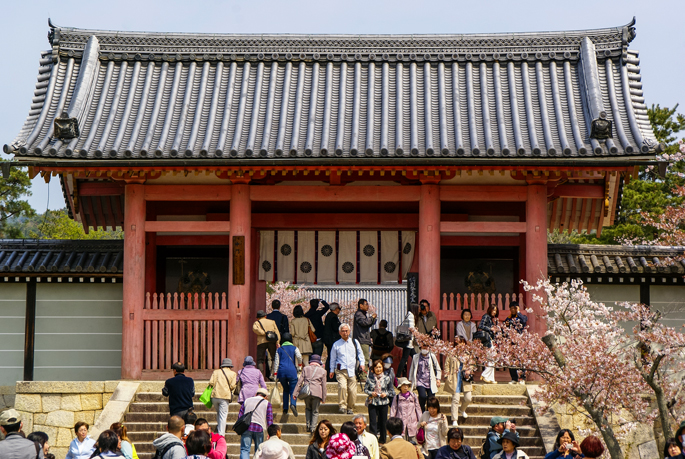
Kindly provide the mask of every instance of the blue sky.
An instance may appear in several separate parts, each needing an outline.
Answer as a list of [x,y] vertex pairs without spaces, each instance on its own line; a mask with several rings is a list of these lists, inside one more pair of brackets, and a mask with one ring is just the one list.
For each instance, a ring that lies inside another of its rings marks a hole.
[[[685,1],[585,0],[564,1],[552,0],[487,1],[427,0],[348,0],[342,1],[312,0],[152,1],[67,1],[28,0],[3,3],[0,39],[4,44],[0,83],[0,145],[12,142],[28,112],[34,89],[40,51],[47,49],[48,16],[57,25],[81,28],[134,31],[236,33],[372,33],[376,34],[411,33],[476,33],[590,29],[620,26],[637,17],[637,36],[630,47],[640,51],[641,67],[646,103],[672,107],[677,103],[683,104],[680,112],[685,114],[685,34],[683,28]],[[30,204],[41,213],[48,207],[48,187],[50,210],[65,206],[57,180],[47,185],[38,177],[33,183]]]

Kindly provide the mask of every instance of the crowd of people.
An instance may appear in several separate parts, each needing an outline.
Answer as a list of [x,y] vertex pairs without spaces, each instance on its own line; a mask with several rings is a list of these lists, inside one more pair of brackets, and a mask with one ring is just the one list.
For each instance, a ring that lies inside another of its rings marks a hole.
[[[474,451],[463,443],[464,433],[459,427],[459,418],[468,419],[467,409],[471,403],[475,368],[474,362],[462,362],[455,357],[446,357],[443,369],[438,358],[430,349],[416,341],[408,331],[411,327],[428,336],[438,325],[427,300],[422,300],[414,312],[408,312],[394,337],[386,320],[381,320],[376,330],[377,315],[369,313],[368,300],[359,299],[352,326],[339,320],[341,305],[313,299],[306,314],[301,306],[294,307],[292,321],[280,311],[280,301],[272,301],[272,312],[258,311],[252,330],[257,336],[257,361],[248,355],[237,373],[230,358],[223,359],[219,368],[213,372],[208,384],[217,415],[216,434],[207,421],[194,413],[195,385],[180,361],[172,365],[174,375],[165,382],[162,394],[168,397],[170,415],[166,432],[153,442],[157,459],[223,459],[227,457],[226,426],[229,404],[235,400],[240,404],[237,423],[232,427],[240,436],[240,459],[249,459],[253,443],[256,459],[295,459],[292,449],[281,437],[281,428],[275,421],[266,380],[279,381],[283,389],[281,408],[284,415],[299,416],[296,400],[303,400],[306,431],[312,433],[305,459],[417,459],[475,459]],[[89,427],[86,422],[77,422],[66,459],[115,458],[138,459],[135,447],[128,438],[126,427],[120,423],[113,424],[95,440],[88,435]],[[19,413],[11,409],[0,414],[0,429],[8,438],[0,444],[0,458],[50,459],[48,434],[36,431],[24,437]],[[495,415],[481,447],[480,457],[492,459],[528,458],[521,448],[515,420]],[[455,342],[469,342],[479,338],[486,348],[492,348],[499,317],[498,307],[492,305],[477,324],[470,309],[463,310],[456,328]],[[559,431],[553,450],[544,459],[599,457],[603,451],[601,440],[591,436],[578,444],[570,430]],[[328,380],[338,383],[338,411],[352,417],[337,430],[329,420],[319,420],[319,407],[326,402]],[[528,318],[520,312],[518,303],[512,302],[502,325],[523,333]],[[664,456],[682,459],[684,421],[674,438],[666,442]],[[451,397],[450,419],[443,413],[436,395],[441,386]],[[368,417],[356,411],[358,381],[362,385]],[[493,364],[487,362],[480,380],[495,385]],[[525,384],[526,376],[522,369],[511,368],[511,384]],[[403,350],[396,375],[393,369],[393,351],[396,346]],[[242,422],[245,427],[239,430],[235,427]],[[321,359],[325,346],[327,359]]]

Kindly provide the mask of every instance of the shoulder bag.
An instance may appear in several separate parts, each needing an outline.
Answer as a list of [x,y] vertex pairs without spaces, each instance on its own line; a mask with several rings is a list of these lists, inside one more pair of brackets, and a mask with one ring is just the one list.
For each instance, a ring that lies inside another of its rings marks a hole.
[[247,431],[251,423],[253,413],[265,399],[261,399],[257,404],[254,409],[240,416],[234,424],[232,428],[233,431],[240,435]]
[[312,325],[309,319],[307,319],[308,321],[307,327],[308,333],[309,338],[311,342],[315,342],[317,341],[317,337],[314,331],[312,331],[311,327]]
[[257,323],[258,322],[263,331],[265,331],[265,335],[267,342],[277,342],[278,340],[278,336],[275,332],[271,331],[267,332],[263,326],[263,324],[258,319]]
[[396,328],[395,344],[405,344],[411,341],[412,335],[409,329],[410,328],[408,322],[405,326],[405,323],[409,317],[410,311],[408,311],[407,314],[400,325]]
[[[221,371],[225,378],[230,392],[230,382],[226,374],[225,373],[225,372],[222,367],[221,370]],[[231,395],[231,399],[229,401],[233,402],[232,401],[232,393]]]
[[[310,384],[310,380],[304,380],[304,370],[303,372],[303,383],[301,387],[298,395],[298,399],[304,399],[312,395],[311,393]],[[316,371],[320,369],[319,368],[315,368],[313,374],[312,373],[312,378],[316,376]]]

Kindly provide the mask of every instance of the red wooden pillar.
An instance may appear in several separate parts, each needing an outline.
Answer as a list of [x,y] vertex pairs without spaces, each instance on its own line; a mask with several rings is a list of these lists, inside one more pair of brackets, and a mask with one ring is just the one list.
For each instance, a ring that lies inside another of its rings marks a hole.
[[245,236],[244,253],[244,285],[233,285],[234,260],[233,255],[233,246],[231,246],[231,255],[229,265],[229,286],[228,297],[229,319],[229,356],[233,361],[237,368],[241,367],[245,356],[250,355],[250,336],[252,332],[252,322],[256,314],[252,306],[252,276],[251,261],[252,257],[251,242],[252,235],[251,226],[251,211],[250,186],[246,184],[233,184],[232,189],[230,207],[230,228],[231,242],[235,236]]
[[[539,279],[547,279],[547,189],[545,184],[532,183],[527,186],[526,218],[526,249],[525,260],[526,270],[524,279],[531,285],[536,284]],[[532,313],[529,317],[529,327],[533,332],[544,333],[546,325],[537,320]],[[526,307],[531,307],[539,314],[539,305],[533,302],[533,293],[529,291],[526,295]]]
[[426,299],[431,303],[431,308],[434,312],[439,310],[440,292],[440,215],[441,211],[439,194],[440,190],[438,184],[423,184],[421,188],[421,194],[419,204],[418,256],[419,260],[419,293],[420,299]]
[[144,185],[136,184],[126,184],[125,191],[124,240],[123,310],[122,341],[122,362],[121,375],[122,379],[140,379],[142,375],[143,363],[143,325],[142,314],[145,296],[145,257],[146,253],[145,240],[145,227],[146,205],[144,198]]

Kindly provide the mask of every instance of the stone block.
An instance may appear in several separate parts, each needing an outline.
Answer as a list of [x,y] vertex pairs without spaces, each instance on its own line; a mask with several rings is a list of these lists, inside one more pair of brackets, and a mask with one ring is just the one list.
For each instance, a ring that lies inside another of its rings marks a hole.
[[73,395],[63,395],[61,401],[61,410],[72,411],[77,412],[82,410],[81,396],[77,395]]
[[99,393],[104,392],[104,381],[33,381],[35,382],[19,381],[16,386],[16,393],[35,393],[66,394]]
[[482,387],[482,395],[526,395],[526,387],[521,385],[497,384],[483,384]]
[[107,392],[102,394],[102,406],[105,407],[108,402],[111,398],[113,394],[114,393],[112,393]]
[[16,402],[16,395],[14,394],[7,394],[3,395],[5,406],[9,408],[14,407]]
[[7,386],[0,386],[0,395],[6,395],[10,394],[12,395],[16,394],[16,390],[15,385],[9,385]]
[[60,447],[68,447],[73,438],[72,439],[72,434],[70,429],[66,428],[59,428],[57,433],[56,442],[55,446]]
[[45,394],[41,396],[42,400],[43,412],[47,413],[60,410],[61,406],[61,402],[62,396],[58,394]]
[[569,415],[561,415],[559,421],[560,427],[563,429],[573,429],[573,417]]
[[34,413],[26,412],[18,410],[17,410],[21,418],[22,423],[23,421],[23,426],[22,430],[25,432],[29,432],[29,433],[33,431],[33,424],[34,426],[33,417]]
[[[58,427],[43,425],[34,423],[34,431],[40,431],[44,432],[48,435],[50,445],[54,442],[57,437],[59,429]],[[52,453],[52,447],[50,451]]]
[[73,428],[75,422],[74,419],[75,419],[74,412],[61,410],[48,413],[46,424],[51,426],[69,428]]
[[47,418],[47,414],[43,413],[36,413],[38,414],[34,414],[34,424],[43,425],[45,424]]
[[94,420],[93,425],[97,422],[103,410],[95,410],[94,413]]
[[15,409],[18,411],[22,411],[32,413],[38,413],[42,412],[41,396],[37,394],[19,394],[15,400]]
[[104,387],[104,391],[107,392],[114,392],[115,389],[116,391],[116,388],[120,381],[105,381]]
[[94,423],[94,411],[81,411],[75,413],[75,423],[81,421],[86,422],[91,427]]
[[68,447],[51,447],[50,449],[50,453],[54,454],[55,458],[56,459],[65,459],[68,452]]
[[83,410],[94,410],[102,408],[102,397],[101,393],[93,393],[89,394],[83,394],[80,396],[81,400],[81,405]]

